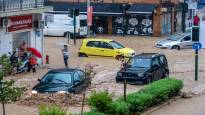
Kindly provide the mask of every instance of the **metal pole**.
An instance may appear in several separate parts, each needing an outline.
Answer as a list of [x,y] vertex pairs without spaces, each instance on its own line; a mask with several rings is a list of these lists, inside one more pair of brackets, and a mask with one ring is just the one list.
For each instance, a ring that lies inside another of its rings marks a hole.
[[75,15],[76,10],[75,8],[74,13],[74,43],[76,46],[76,13]]
[[185,22],[185,0],[183,1],[183,5],[182,18],[182,31],[185,32],[185,27],[186,29],[185,25],[186,27]]
[[198,81],[198,50],[195,50],[195,81]]
[[[87,25],[87,36],[89,39],[90,35],[90,27],[91,26]],[[88,15],[88,9],[90,6],[90,0],[87,0],[87,17]],[[88,20],[87,19],[87,21],[88,21]]]

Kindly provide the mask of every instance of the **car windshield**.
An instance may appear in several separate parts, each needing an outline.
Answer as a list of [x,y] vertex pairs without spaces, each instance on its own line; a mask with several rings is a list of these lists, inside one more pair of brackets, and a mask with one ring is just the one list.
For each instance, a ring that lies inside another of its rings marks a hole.
[[128,63],[128,67],[130,67],[133,68],[131,67],[138,68],[149,68],[151,65],[151,59],[145,58],[132,58]]
[[48,73],[42,78],[41,82],[46,83],[48,83],[61,84],[61,83],[68,84],[72,83],[71,77],[72,79],[72,74],[70,73],[66,73],[54,72],[50,72]]
[[177,34],[175,35],[170,36],[166,39],[168,40],[177,41],[185,36],[181,34]]
[[125,48],[124,46],[119,43],[115,41],[110,41],[112,42],[109,42],[112,47],[116,49],[120,49]]

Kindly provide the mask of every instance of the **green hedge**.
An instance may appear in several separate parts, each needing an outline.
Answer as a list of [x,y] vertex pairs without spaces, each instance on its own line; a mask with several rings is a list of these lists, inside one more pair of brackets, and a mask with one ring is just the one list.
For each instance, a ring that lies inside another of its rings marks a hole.
[[123,98],[122,97],[114,101],[111,100],[109,95],[105,93],[96,93],[92,94],[88,100],[95,100],[94,102],[98,104],[93,104],[89,103],[92,107],[99,111],[109,115],[127,115],[132,114],[139,113],[150,107],[154,105],[159,104],[164,101],[174,96],[178,95],[179,91],[181,90],[183,86],[183,82],[182,81],[171,78],[166,78],[168,79],[164,79],[151,83],[153,84],[150,84],[144,88],[137,92],[133,93],[127,95],[127,101],[125,102],[123,102]]

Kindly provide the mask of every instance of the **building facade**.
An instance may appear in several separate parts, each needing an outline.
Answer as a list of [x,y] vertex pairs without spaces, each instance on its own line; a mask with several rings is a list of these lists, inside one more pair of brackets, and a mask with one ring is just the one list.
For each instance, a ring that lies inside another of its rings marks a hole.
[[[26,43],[28,47],[32,47],[37,49],[38,50],[44,55],[43,48],[43,31],[44,23],[42,15],[43,12],[46,12],[52,10],[52,7],[48,7],[44,6],[44,0],[0,0],[0,56],[4,54],[8,54],[8,52],[18,51],[19,49],[20,43],[21,45],[23,41],[24,42]],[[43,64],[43,58],[42,59],[38,59],[38,64]]]
[[[180,4],[179,0],[91,0],[91,6],[93,6],[94,7],[93,24],[92,28],[98,33],[105,34],[120,34],[124,33],[130,35],[137,35],[156,36],[160,36],[166,34],[170,34],[174,32],[179,32],[181,31],[182,21],[182,9],[180,8]],[[85,2],[88,0],[49,0],[48,5],[54,6],[54,11],[66,11],[70,8],[79,8],[81,13],[86,13],[86,7],[87,3]],[[130,8],[127,9],[126,14],[124,21],[125,23],[125,28],[123,25],[123,20],[122,5],[125,3],[130,4]]]

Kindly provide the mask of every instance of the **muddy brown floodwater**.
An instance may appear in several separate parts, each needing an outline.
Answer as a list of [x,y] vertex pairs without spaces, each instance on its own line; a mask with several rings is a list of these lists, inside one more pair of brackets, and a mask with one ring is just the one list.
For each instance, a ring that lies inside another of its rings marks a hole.
[[[97,36],[100,38],[110,38],[115,40],[123,44],[124,46],[129,47],[135,50],[137,54],[142,53],[151,53],[155,52],[160,53],[164,53],[168,59],[170,71],[170,76],[184,81],[184,86],[183,91],[188,91],[192,89],[196,92],[203,91],[205,90],[205,86],[203,85],[205,81],[205,50],[200,50],[199,54],[199,82],[195,83],[194,80],[194,51],[191,49],[186,49],[178,51],[177,50],[159,49],[154,47],[155,42],[163,38],[151,37],[143,37],[133,36],[129,37],[113,36]],[[114,95],[114,98],[123,95],[123,84],[116,84],[115,81],[116,72],[118,71],[120,66],[120,62],[112,58],[96,57],[92,57],[80,58],[77,53],[81,44],[82,39],[78,39],[76,45],[69,44],[70,57],[69,62],[69,67],[76,68],[80,68],[84,69],[85,65],[89,63],[97,65],[95,68],[96,74],[93,79],[91,89],[87,92],[87,96],[89,95],[91,90],[102,91],[106,90]],[[63,49],[63,45],[68,43],[66,38],[60,37],[45,37],[45,41],[44,46],[45,50],[44,52],[49,55],[50,60],[49,68],[63,68],[64,66],[61,50],[62,47]],[[30,90],[37,83],[37,79],[43,76],[49,69],[46,68],[38,70],[36,74],[28,73],[12,76],[6,77],[9,79],[13,79],[16,81],[16,85],[21,86],[26,86]],[[7,107],[12,108],[12,110],[19,111],[19,113],[14,115],[28,115],[25,113],[30,113],[34,115],[37,114],[37,107],[30,107],[18,106],[14,103]],[[133,92],[137,91],[143,87],[143,85],[127,85],[127,93]],[[79,112],[81,107],[76,107],[70,106],[68,111],[75,112]],[[85,111],[90,110],[87,105]],[[20,109],[18,108],[27,108],[24,111]],[[198,87],[193,87],[194,86],[200,86]],[[72,40],[69,42],[73,42]],[[12,113],[9,115],[13,115]]]

